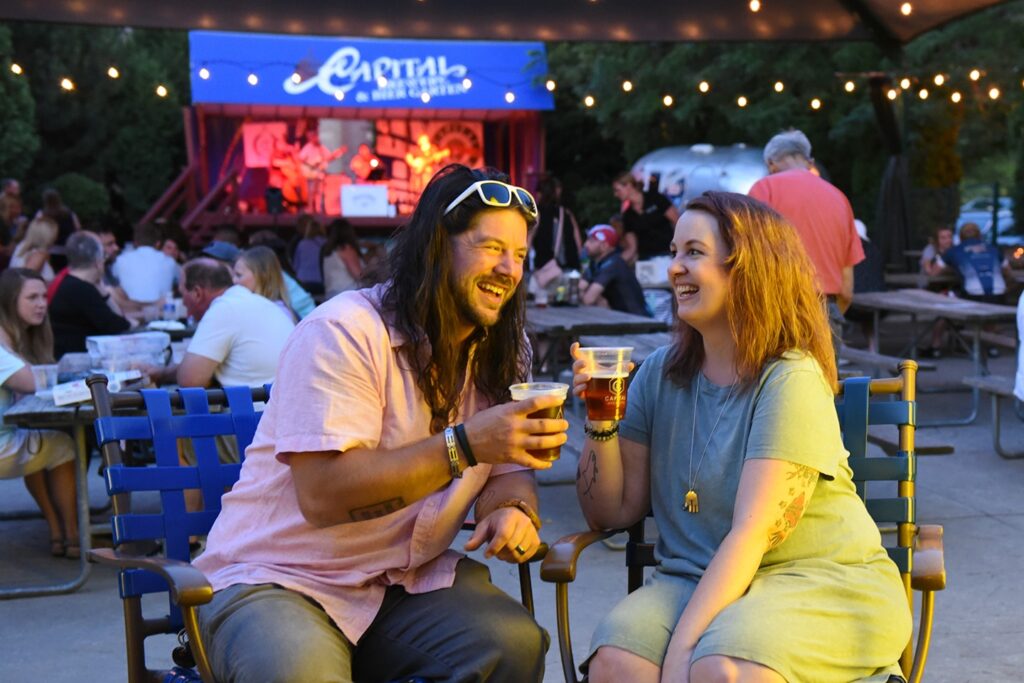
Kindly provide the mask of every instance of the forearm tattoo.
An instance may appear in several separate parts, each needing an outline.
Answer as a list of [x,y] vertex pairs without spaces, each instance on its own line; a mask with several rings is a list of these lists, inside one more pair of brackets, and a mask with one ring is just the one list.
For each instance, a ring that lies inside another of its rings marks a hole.
[[350,514],[353,521],[364,521],[385,516],[401,509],[405,506],[404,500],[399,497],[398,497],[363,507],[357,508],[350,510]]
[[578,466],[577,477],[577,487],[581,494],[593,499],[593,494],[592,490],[598,475],[598,471],[596,451],[591,450],[588,455],[581,459]]
[[786,477],[790,484],[787,495],[778,503],[779,511],[779,516],[769,531],[769,550],[773,549],[782,543],[794,529],[801,518],[807,503],[817,481],[819,473],[816,469],[802,465],[794,465],[787,473]]

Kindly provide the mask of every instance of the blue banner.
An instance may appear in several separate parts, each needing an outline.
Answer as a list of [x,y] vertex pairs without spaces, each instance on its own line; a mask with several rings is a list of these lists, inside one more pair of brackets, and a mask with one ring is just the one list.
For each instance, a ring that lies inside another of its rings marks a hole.
[[195,31],[190,33],[191,86],[193,103],[234,103],[302,106],[332,106],[417,109],[504,109],[553,110],[553,98],[541,81],[547,72],[544,43],[389,40]]

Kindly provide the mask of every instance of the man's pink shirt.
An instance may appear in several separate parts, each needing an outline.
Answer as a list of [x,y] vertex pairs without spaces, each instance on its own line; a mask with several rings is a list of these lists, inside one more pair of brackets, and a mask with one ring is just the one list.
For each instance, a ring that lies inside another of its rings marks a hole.
[[[225,505],[208,538],[207,550],[193,563],[207,575],[216,591],[235,584],[273,583],[309,596],[322,606],[350,641],[356,643],[377,615],[387,586],[398,584],[414,595],[452,586],[460,554],[448,548],[489,477],[522,468],[482,464],[466,470],[463,477],[436,492],[386,516],[324,528],[313,527],[301,514],[286,453],[344,451],[355,448],[390,450],[429,438],[430,411],[416,384],[416,378],[396,350],[405,341],[397,330],[385,325],[373,304],[381,293],[379,288],[342,293],[321,306],[298,326],[283,351],[271,397],[244,462],[239,481],[223,499]],[[487,407],[487,401],[466,378],[458,422]]]
[[854,266],[864,259],[864,253],[854,222],[854,215],[848,200],[840,190],[811,172],[803,169],[792,169],[770,175],[756,182],[748,195],[769,205],[782,215],[795,227],[816,270],[821,291],[826,294],[834,295],[842,292],[842,268]]

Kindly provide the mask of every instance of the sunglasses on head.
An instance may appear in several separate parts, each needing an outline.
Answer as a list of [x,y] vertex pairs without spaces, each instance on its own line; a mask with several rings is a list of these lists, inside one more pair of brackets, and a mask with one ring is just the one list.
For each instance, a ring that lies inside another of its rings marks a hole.
[[497,207],[511,207],[514,197],[525,210],[532,220],[536,220],[538,213],[536,203],[532,195],[526,189],[495,180],[481,180],[475,182],[468,187],[450,203],[444,211],[444,215],[448,214],[475,192],[486,206]]

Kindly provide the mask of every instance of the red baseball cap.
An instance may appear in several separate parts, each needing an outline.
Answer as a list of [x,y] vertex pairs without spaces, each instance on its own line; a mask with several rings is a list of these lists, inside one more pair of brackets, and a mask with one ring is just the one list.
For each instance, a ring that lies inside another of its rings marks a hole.
[[614,227],[606,224],[601,224],[591,227],[587,232],[587,237],[606,243],[613,248],[617,246],[618,240],[618,235]]

